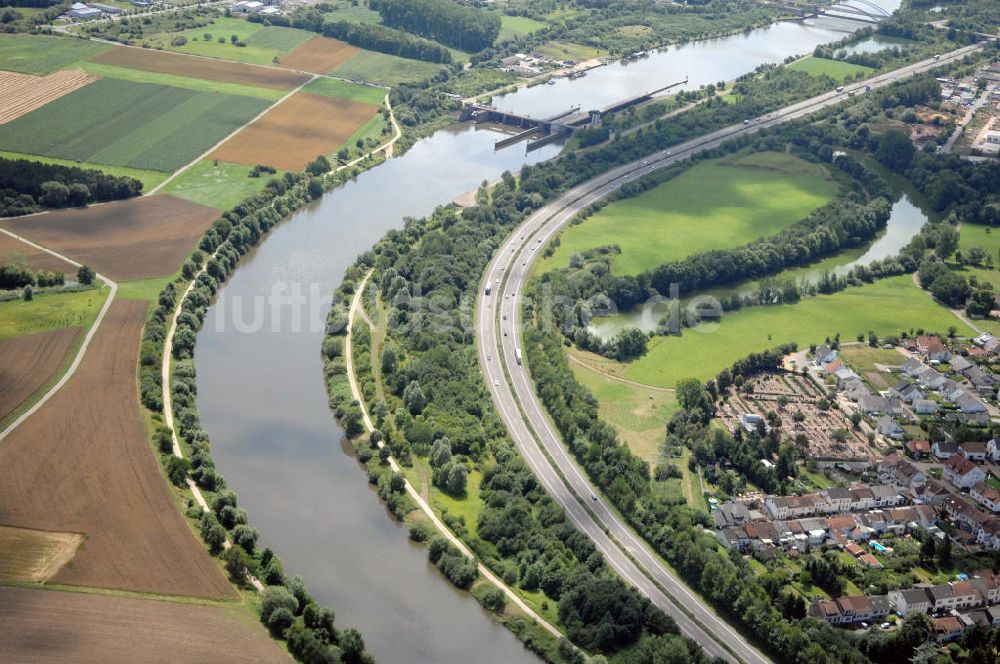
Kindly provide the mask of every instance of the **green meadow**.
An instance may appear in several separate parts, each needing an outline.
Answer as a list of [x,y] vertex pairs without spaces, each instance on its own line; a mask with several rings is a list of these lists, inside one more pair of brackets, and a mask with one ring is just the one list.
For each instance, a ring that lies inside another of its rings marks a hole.
[[38,75],[47,74],[108,49],[110,45],[78,39],[70,39],[16,34],[0,36],[0,69]]
[[787,228],[830,200],[839,187],[823,166],[806,162],[796,157],[777,153],[758,153],[747,156],[708,161],[698,164],[675,178],[637,196],[612,203],[588,219],[563,231],[558,250],[540,266],[540,271],[566,266],[574,254],[604,245],[618,244],[622,253],[612,259],[614,274],[634,275],[667,262],[680,260],[694,253],[743,245],[757,238],[773,235]]
[[832,59],[820,58],[811,55],[787,65],[789,69],[805,72],[814,76],[826,75],[838,81],[842,81],[855,76],[859,73],[866,75],[873,73],[873,68]]

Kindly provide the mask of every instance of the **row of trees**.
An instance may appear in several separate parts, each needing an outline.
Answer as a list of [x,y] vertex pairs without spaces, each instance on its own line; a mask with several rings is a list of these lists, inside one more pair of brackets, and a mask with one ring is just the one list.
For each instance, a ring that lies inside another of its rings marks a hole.
[[386,25],[408,31],[465,51],[479,51],[492,45],[500,33],[501,21],[499,14],[457,4],[448,0],[370,0],[371,9],[378,11]]
[[21,289],[27,286],[36,286],[43,287],[64,285],[66,276],[62,272],[41,270],[34,272],[16,265],[2,264],[0,268],[0,290],[12,290]]
[[447,64],[452,61],[451,51],[438,43],[409,34],[403,31],[380,25],[351,22],[331,16],[319,5],[296,10],[290,18],[276,17],[267,18],[271,23],[303,29],[341,40],[358,47],[402,57],[437,63]]
[[71,206],[82,206],[90,203],[124,199],[140,195],[143,185],[139,180],[130,177],[109,175],[97,170],[43,163],[22,159],[12,159],[0,158],[0,216],[14,216],[33,213],[46,209],[55,209]]

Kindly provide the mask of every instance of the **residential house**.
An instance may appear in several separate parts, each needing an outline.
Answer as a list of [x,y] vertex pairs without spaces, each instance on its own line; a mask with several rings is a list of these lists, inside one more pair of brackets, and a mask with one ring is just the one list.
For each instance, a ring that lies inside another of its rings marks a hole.
[[861,381],[861,378],[852,370],[846,367],[841,367],[834,371],[833,374],[836,380],[836,385],[837,389],[842,389],[847,382],[854,381]]
[[914,502],[925,505],[939,505],[943,503],[952,495],[944,484],[935,479],[931,478],[922,485],[911,488],[910,495]]
[[1000,442],[996,439],[992,439],[987,442],[987,453],[989,457],[992,461],[1000,461]]
[[852,378],[841,383],[838,388],[842,394],[852,402],[858,402],[861,398],[872,394],[871,390],[866,386],[860,378]]
[[960,443],[958,447],[960,454],[970,461],[978,462],[985,461],[987,456],[987,450],[986,443],[973,441]]
[[1000,552],[1000,519],[993,517],[987,517],[980,522],[976,531],[976,542],[985,548]]
[[916,399],[923,396],[918,387],[914,384],[905,379],[901,379],[891,388],[891,393],[906,402],[911,403]]
[[830,513],[846,512],[852,509],[851,500],[851,493],[847,488],[833,487],[822,492],[830,506]]
[[1000,512],[1000,491],[987,484],[985,481],[980,481],[971,487],[969,495],[975,500],[992,512]]
[[929,441],[925,440],[911,440],[906,443],[905,448],[906,452],[913,458],[918,460],[927,458],[931,452],[931,447]]
[[815,514],[818,496],[814,494],[808,494],[803,496],[776,496],[768,497],[765,501],[765,508],[773,519],[782,520]]
[[957,609],[964,609],[974,607],[983,604],[984,599],[979,590],[969,581],[956,581],[951,583]]
[[895,440],[902,440],[905,436],[904,429],[889,415],[884,415],[877,421],[877,429],[880,434]]
[[975,365],[966,358],[960,355],[954,355],[949,362],[949,364],[951,369],[959,373],[961,373]]
[[917,357],[910,357],[902,365],[901,369],[904,374],[911,377],[916,377],[922,372],[925,366]]
[[985,405],[980,398],[964,391],[952,400],[962,413],[968,414],[981,413],[985,413],[986,409]]
[[984,569],[974,574],[970,580],[985,600],[987,604],[996,604],[1000,603],[1000,577],[990,569]]
[[958,447],[956,444],[949,442],[939,441],[934,443],[932,447],[934,455],[939,459],[946,460],[955,456],[958,452]]
[[938,403],[930,399],[919,398],[913,401],[912,403],[915,413],[919,415],[933,415],[938,411],[939,407]]
[[749,545],[750,540],[744,527],[729,527],[716,531],[716,536],[719,541],[725,548],[730,549],[735,548],[741,550],[745,549]]
[[960,636],[964,631],[964,626],[958,617],[949,615],[939,618],[933,618],[931,622],[935,633],[935,638],[938,643],[944,643],[952,640]]
[[829,346],[824,344],[816,347],[814,355],[817,365],[824,365],[829,363],[836,359],[838,354],[837,350],[832,350]]
[[889,591],[888,596],[889,600],[894,604],[896,612],[902,616],[908,615],[911,613],[928,613],[932,606],[932,601],[926,587],[916,587],[911,589]]
[[957,602],[954,591],[951,585],[946,584],[932,586],[928,590],[931,600],[931,607],[932,611],[937,612],[949,611],[956,608]]
[[750,514],[748,508],[743,503],[732,501],[728,501],[718,506],[713,515],[713,520],[716,528],[722,528],[742,525],[750,521]]
[[987,333],[983,333],[972,340],[975,345],[981,348],[995,345],[1000,341],[994,336]]
[[858,402],[859,410],[867,415],[875,415],[888,412],[890,407],[888,399],[882,396],[870,394],[860,398]]
[[974,464],[963,456],[957,455],[947,460],[944,465],[943,470],[943,477],[959,489],[969,489],[978,482],[984,482],[987,477],[986,472],[980,467]]
[[904,498],[899,492],[895,486],[889,485],[874,485],[864,489],[872,494],[874,503],[874,507],[894,507],[900,505],[904,502]]
[[927,389],[936,390],[940,389],[945,383],[947,379],[945,375],[929,367],[924,366],[920,371],[916,377],[919,382]]

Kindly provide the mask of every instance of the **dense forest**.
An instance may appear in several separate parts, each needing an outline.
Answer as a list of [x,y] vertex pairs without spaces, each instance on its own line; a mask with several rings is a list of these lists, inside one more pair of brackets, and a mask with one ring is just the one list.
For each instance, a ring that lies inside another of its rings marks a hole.
[[500,33],[501,23],[499,14],[460,5],[448,0],[369,0],[371,9],[378,11],[386,25],[407,31],[465,51],[475,52],[491,46]]
[[29,160],[0,158],[0,216],[13,216],[33,213],[43,210],[85,205],[89,203],[124,199],[139,195],[143,186],[139,180],[129,177],[108,175],[97,170],[43,163]]
[[282,25],[316,32],[325,36],[338,39],[358,47],[402,57],[444,64],[450,63],[452,59],[451,53],[448,49],[433,41],[427,40],[390,27],[346,21],[324,11],[323,5],[301,8],[294,12],[290,18],[278,17],[267,17],[270,24]]

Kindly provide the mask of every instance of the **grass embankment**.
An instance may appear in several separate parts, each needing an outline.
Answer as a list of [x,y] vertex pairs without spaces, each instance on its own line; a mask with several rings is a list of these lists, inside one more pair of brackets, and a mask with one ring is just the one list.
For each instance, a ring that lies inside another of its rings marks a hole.
[[229,210],[246,198],[260,192],[271,178],[281,176],[281,171],[273,175],[265,173],[255,178],[248,177],[253,167],[205,159],[198,162],[178,176],[165,187],[162,193],[171,194],[198,203],[223,210]]
[[705,326],[695,329],[685,329],[681,337],[654,337],[645,356],[627,365],[619,365],[620,372],[627,378],[649,385],[671,387],[680,379],[688,377],[709,378],[738,359],[751,353],[793,341],[803,345],[818,342],[839,332],[845,341],[872,330],[880,336],[899,333],[917,328],[943,332],[953,325],[957,327],[959,336],[972,334],[972,330],[914,285],[910,275],[902,275],[830,295],[821,295],[790,305],[752,307],[725,315],[718,326]]
[[813,76],[820,76],[824,75],[838,81],[856,78],[859,74],[866,76],[874,72],[873,68],[842,61],[816,57],[811,55],[800,59],[788,65],[788,69],[805,72]]
[[582,251],[605,245],[618,244],[622,253],[611,260],[614,274],[633,275],[670,261],[680,260],[694,253],[737,246],[784,230],[830,200],[839,188],[825,167],[807,162],[793,156],[771,152],[707,161],[693,167],[675,178],[637,196],[612,203],[588,219],[563,231],[558,249],[542,265],[543,270],[566,266],[571,256]]
[[319,95],[331,97],[364,104],[379,105],[383,103],[386,92],[384,89],[328,78],[317,78],[306,85],[303,91]]

